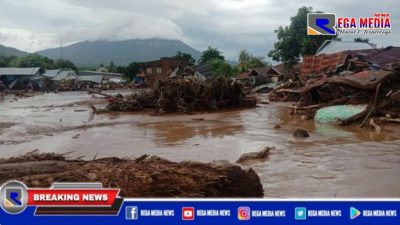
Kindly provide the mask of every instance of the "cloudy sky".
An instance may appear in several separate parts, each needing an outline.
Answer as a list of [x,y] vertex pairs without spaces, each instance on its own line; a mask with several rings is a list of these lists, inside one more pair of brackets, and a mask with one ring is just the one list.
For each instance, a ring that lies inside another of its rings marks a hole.
[[[280,25],[288,25],[290,17],[296,14],[298,8],[302,6],[312,6],[316,10],[335,13],[339,16],[362,17],[372,16],[373,13],[391,13],[392,29],[392,34],[387,36],[380,35],[366,36],[380,46],[395,45],[400,46],[399,30],[400,26],[399,1],[332,0],[315,0],[311,1],[301,0],[286,1],[278,0],[203,0],[199,1],[183,0],[18,0],[0,0],[0,44],[14,47],[31,52],[60,45],[60,39],[65,44],[86,40],[121,40],[137,38],[151,38],[155,37],[173,39],[179,39],[199,50],[203,50],[208,46],[214,46],[222,50],[227,58],[235,60],[240,50],[245,49],[258,56],[264,56],[273,46],[276,36],[273,31]],[[354,39],[354,35],[342,37],[346,39]]]

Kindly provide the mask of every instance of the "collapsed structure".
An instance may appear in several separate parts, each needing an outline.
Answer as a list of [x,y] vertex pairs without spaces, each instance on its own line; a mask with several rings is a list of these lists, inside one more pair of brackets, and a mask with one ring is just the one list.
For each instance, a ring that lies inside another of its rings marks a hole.
[[[296,80],[290,80],[270,94],[270,101],[292,101],[297,102],[293,108],[295,113],[301,114],[307,118],[314,118],[317,111],[316,120],[322,122],[338,122],[342,124],[347,124],[357,120],[361,120],[361,127],[368,123],[366,122],[375,123],[367,119],[374,117],[379,120],[392,121],[397,121],[393,118],[400,118],[400,47],[389,47],[381,49],[375,49],[371,48],[365,49],[353,49],[349,50],[344,47],[338,42],[334,42],[335,47],[327,49],[329,45],[325,43],[315,56],[305,56],[301,65],[301,76]],[[325,109],[320,109],[328,106],[338,106]],[[342,45],[350,45],[346,43]]]

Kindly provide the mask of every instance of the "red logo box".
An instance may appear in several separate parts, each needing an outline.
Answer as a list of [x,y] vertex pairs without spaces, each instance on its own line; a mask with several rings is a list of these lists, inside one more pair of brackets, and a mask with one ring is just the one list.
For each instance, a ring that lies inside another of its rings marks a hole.
[[182,210],[182,220],[194,220],[195,216],[195,211],[193,207],[183,207]]

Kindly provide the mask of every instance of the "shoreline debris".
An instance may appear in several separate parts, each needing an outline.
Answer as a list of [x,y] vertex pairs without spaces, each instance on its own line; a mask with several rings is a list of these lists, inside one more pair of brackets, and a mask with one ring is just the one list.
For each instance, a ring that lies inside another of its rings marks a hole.
[[3,183],[11,179],[20,180],[30,187],[49,187],[54,182],[100,182],[106,187],[117,187],[121,189],[121,196],[128,197],[263,197],[264,192],[258,175],[251,169],[243,169],[239,166],[228,163],[203,163],[187,161],[183,162],[173,162],[154,156],[144,155],[134,159],[110,157],[85,161],[80,158],[76,159],[67,158],[68,153],[64,154],[50,153],[40,153],[37,149],[24,155],[7,159],[0,159],[0,182]]

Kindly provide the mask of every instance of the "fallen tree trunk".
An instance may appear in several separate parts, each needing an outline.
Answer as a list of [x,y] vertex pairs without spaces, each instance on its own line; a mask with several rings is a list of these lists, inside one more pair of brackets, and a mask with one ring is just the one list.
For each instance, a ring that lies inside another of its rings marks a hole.
[[209,163],[185,162],[177,163],[156,157],[144,155],[134,160],[130,159],[110,158],[99,159],[90,161],[78,160],[68,160],[62,155],[51,153],[41,153],[35,152],[23,156],[0,160],[0,184],[8,180],[15,179],[23,182],[29,187],[49,187],[54,182],[101,182],[104,187],[117,187],[121,189],[120,195],[126,197],[263,197],[263,189],[258,176],[252,169],[244,170],[239,166],[225,162]]

